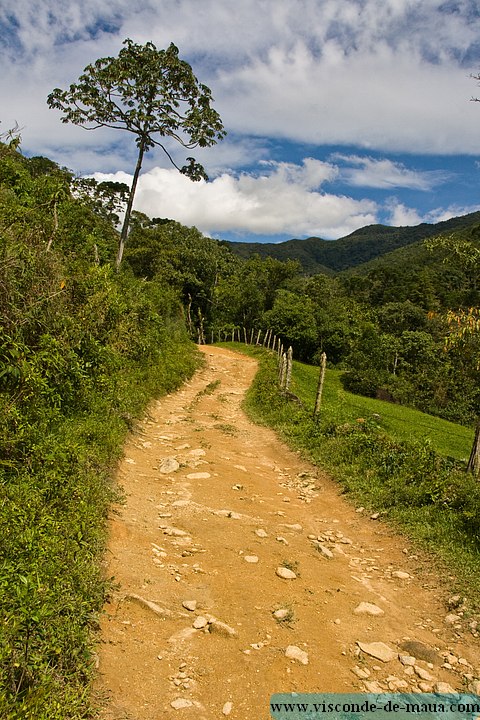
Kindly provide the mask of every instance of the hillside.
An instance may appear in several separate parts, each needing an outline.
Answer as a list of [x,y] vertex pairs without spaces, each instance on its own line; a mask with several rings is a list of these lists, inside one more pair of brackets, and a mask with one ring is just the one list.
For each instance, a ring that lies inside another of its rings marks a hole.
[[361,265],[387,253],[437,235],[457,231],[480,222],[480,211],[434,224],[423,223],[412,227],[390,227],[382,225],[369,225],[339,239],[330,241],[315,237],[304,239],[294,239],[281,243],[240,243],[230,242],[226,243],[235,254],[246,259],[257,253],[261,258],[270,257],[283,261],[296,259],[308,275],[320,273],[330,274]]

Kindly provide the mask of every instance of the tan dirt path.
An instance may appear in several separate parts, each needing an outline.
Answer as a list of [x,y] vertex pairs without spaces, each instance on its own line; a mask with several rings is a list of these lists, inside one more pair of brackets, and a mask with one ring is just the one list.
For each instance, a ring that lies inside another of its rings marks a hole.
[[[156,401],[127,444],[117,478],[127,497],[124,505],[112,508],[106,571],[117,583],[102,618],[95,695],[104,705],[102,720],[158,720],[165,718],[212,720],[228,716],[235,720],[261,720],[269,718],[269,698],[273,692],[430,691],[441,681],[458,690],[475,681],[480,672],[479,644],[461,618],[446,624],[445,584],[409,549],[407,541],[349,504],[329,477],[288,449],[271,430],[252,424],[239,407],[258,367],[253,359],[209,345],[202,348],[207,364],[176,393]],[[357,643],[383,642],[395,652],[387,663],[359,649]],[[285,656],[288,646],[295,646],[307,654],[308,664]],[[384,611],[378,616],[353,612],[364,601]],[[280,565],[296,572],[296,579],[282,579],[275,572]],[[416,656],[415,666],[403,665],[397,654]],[[284,610],[283,620],[272,613]]]

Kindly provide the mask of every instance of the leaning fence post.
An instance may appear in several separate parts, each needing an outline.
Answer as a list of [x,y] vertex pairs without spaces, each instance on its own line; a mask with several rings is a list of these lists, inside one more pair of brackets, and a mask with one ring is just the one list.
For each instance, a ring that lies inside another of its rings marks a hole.
[[321,362],[319,380],[318,384],[313,418],[316,419],[319,414],[321,406],[323,389],[326,367],[327,357],[324,351],[321,356]]
[[245,327],[243,327],[244,335],[244,344],[248,344],[247,337],[247,332]]
[[256,341],[256,345],[258,345],[260,344],[260,340],[261,334],[262,333],[261,329],[259,329],[257,335]]

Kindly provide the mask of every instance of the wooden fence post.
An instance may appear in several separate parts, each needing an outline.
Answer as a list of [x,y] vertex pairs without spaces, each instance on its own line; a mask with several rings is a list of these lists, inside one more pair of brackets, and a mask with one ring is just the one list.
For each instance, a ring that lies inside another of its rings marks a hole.
[[285,385],[285,392],[287,392],[289,388],[291,379],[293,359],[293,350],[291,346],[290,346],[287,352],[287,367]]
[[324,351],[321,356],[321,362],[319,380],[317,390],[315,405],[313,416],[314,419],[317,419],[320,411],[321,406],[323,389],[327,358]]
[[287,364],[287,357],[286,353],[283,353],[281,362],[280,371],[280,388],[283,392],[285,389],[286,378]]

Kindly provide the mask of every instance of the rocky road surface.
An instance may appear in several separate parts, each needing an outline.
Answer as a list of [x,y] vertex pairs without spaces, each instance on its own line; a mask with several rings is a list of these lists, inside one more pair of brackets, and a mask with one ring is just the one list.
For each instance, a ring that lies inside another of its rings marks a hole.
[[480,690],[480,657],[477,628],[459,596],[449,596],[447,579],[430,570],[427,558],[416,555],[404,538],[393,533],[381,520],[350,504],[329,477],[284,446],[272,431],[252,424],[241,410],[241,401],[256,372],[256,361],[223,348],[202,347],[207,363],[181,390],[156,402],[128,442],[117,478],[125,493],[126,503],[112,508],[106,572],[117,583],[101,620],[95,699],[102,705],[102,720],[156,720],[174,718],[257,720],[270,719],[269,698],[273,692],[415,692]]

